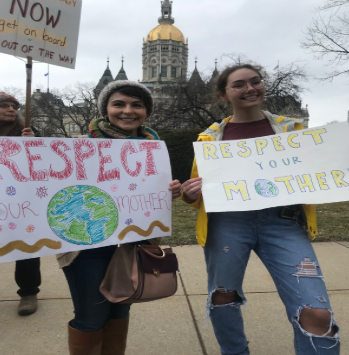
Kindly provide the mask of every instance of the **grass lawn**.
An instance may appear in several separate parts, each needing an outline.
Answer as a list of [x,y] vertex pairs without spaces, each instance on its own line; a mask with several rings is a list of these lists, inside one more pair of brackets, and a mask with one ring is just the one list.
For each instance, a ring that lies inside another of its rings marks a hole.
[[324,241],[349,241],[349,202],[341,202],[337,203],[317,205],[317,211],[319,232],[319,236],[314,240],[319,242]]
[[[315,242],[331,241],[349,241],[349,202],[342,202],[338,203],[318,205],[317,210],[319,233],[318,237],[315,240]],[[162,244],[174,246],[179,245],[189,245],[196,244],[195,231],[195,226],[198,210],[195,209],[188,206],[179,200],[175,200],[173,204],[173,227],[172,236],[164,238],[163,237]]]

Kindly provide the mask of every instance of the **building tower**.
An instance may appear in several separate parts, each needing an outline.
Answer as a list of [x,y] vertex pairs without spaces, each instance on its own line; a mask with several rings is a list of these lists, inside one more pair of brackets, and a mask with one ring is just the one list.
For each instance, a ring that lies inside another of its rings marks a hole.
[[209,82],[211,86],[214,85],[215,80],[219,74],[219,72],[217,68],[217,58],[215,58],[215,68],[213,72]]
[[152,29],[143,41],[143,78],[142,82],[149,88],[154,88],[154,84],[158,82],[172,82],[181,78],[186,79],[188,63],[188,40],[185,40],[183,33],[178,28],[173,25],[175,21],[172,15],[172,1],[166,0],[161,2],[161,17],[158,19],[159,25]]
[[108,56],[107,63],[107,67],[104,72],[95,89],[94,92],[96,99],[99,95],[99,94],[106,85],[113,81],[114,81],[112,74],[109,68],[109,58]]
[[204,85],[204,83],[197,68],[197,65],[198,59],[199,58],[195,57],[195,68],[188,82],[189,85],[200,86],[200,85]]
[[124,62],[124,58],[122,55],[122,66],[120,70],[115,79],[115,81],[124,80],[128,80],[128,78],[124,69],[124,65],[123,67]]

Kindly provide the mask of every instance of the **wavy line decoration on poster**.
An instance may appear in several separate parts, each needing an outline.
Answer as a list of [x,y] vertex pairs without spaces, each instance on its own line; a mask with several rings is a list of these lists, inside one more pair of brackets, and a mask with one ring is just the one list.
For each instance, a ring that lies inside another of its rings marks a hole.
[[152,222],[147,230],[144,230],[136,226],[134,226],[130,225],[123,230],[119,235],[118,237],[120,241],[123,241],[126,235],[130,232],[134,232],[143,237],[149,237],[156,226],[157,227],[162,231],[165,232],[170,232],[170,228],[165,226],[162,222],[158,221],[153,221],[155,222]]
[[63,243],[55,241],[48,239],[41,239],[34,244],[35,245],[30,245],[21,240],[14,241],[7,244],[3,247],[0,248],[0,257],[8,254],[15,250],[17,250],[27,254],[30,253],[35,253],[39,251],[44,247],[46,247],[53,250],[57,250],[61,248],[62,244]]
[[0,137],[0,180],[3,187],[0,191],[0,262],[32,258],[46,255],[76,251],[171,235],[171,218],[172,196],[168,188],[172,178],[168,152],[164,142],[130,140],[44,138]]

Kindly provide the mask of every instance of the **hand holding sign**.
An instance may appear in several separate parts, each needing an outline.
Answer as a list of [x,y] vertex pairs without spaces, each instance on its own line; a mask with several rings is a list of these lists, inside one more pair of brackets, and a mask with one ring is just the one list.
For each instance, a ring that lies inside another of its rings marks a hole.
[[22,131],[22,137],[35,137],[35,135],[33,131],[32,131],[30,127],[26,127],[28,128],[24,128]]
[[192,203],[196,201],[199,197],[202,191],[202,180],[201,176],[196,178],[190,179],[183,183],[182,188],[186,198],[186,201]]
[[170,183],[169,189],[172,193],[172,200],[173,200],[181,196],[181,185],[179,181],[180,180],[175,180]]

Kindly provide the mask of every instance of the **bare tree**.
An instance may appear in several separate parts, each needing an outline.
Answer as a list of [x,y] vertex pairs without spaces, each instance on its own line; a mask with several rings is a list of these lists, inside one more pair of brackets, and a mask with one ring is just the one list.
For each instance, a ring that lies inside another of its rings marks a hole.
[[2,87],[0,88],[0,92],[4,92],[13,96],[22,104],[24,104],[25,100],[25,95],[22,89],[17,87],[11,86],[5,86],[7,87]]
[[337,8],[341,6],[345,5],[349,3],[349,0],[327,0],[327,3],[326,1],[325,5],[319,7],[318,9],[321,10],[333,8]]
[[57,136],[70,137],[69,133],[64,123],[64,117],[65,105],[61,98],[58,90],[53,90],[50,92],[42,92],[38,88],[32,97],[31,108],[31,122],[36,128],[42,136],[50,137],[51,136]]
[[155,129],[182,129],[205,128],[213,123],[222,119],[222,117],[229,115],[229,108],[220,100],[213,98],[213,85],[209,77],[202,79],[199,75],[196,80],[190,81],[185,81],[179,80],[170,86],[163,87],[160,93],[155,93],[155,106],[154,113],[149,121],[149,125]]
[[325,59],[333,69],[318,79],[331,82],[336,77],[344,75],[349,75],[349,17],[347,13],[348,10],[349,0],[327,0],[326,4],[316,9],[320,12],[317,18],[313,18],[311,25],[307,28],[304,41],[301,42],[301,47],[313,53],[316,59]]
[[97,106],[93,91],[96,86],[92,83],[78,83],[73,86],[69,86],[61,90],[54,90],[45,93],[38,89],[32,98],[32,109],[31,114],[33,123],[44,136],[59,136],[70,137],[78,135],[85,135],[88,131],[89,123],[94,119],[99,117]]
[[344,122],[346,121],[333,120],[331,121],[326,123],[326,125],[339,123]]
[[82,83],[78,82],[73,86],[67,87],[62,91],[61,95],[62,99],[67,105],[65,111],[66,119],[69,119],[72,123],[76,124],[79,129],[81,135],[85,135],[88,131],[89,125],[91,121],[98,118],[99,114],[97,106],[97,102],[95,98],[94,91],[96,85],[93,83]]
[[264,104],[265,109],[275,114],[280,114],[292,116],[301,114],[302,107],[300,94],[308,90],[304,87],[304,83],[308,80],[306,70],[304,66],[300,66],[296,63],[291,63],[291,64],[278,68],[278,70],[269,73],[265,72],[264,84],[266,89]]
[[237,53],[233,52],[234,53],[225,53],[221,55],[221,59],[223,58],[227,58],[231,61],[231,65],[251,64],[256,64],[245,55],[246,54],[241,53]]
[[[193,73],[188,81],[178,81],[169,86],[164,86],[162,90],[158,92],[154,92],[155,100],[155,113],[149,121],[149,125],[156,129],[174,129],[205,128],[215,122],[220,121],[233,113],[231,105],[224,103],[215,93],[215,82],[212,74],[207,76],[197,73]],[[292,63],[288,65],[278,69],[280,70],[269,73],[261,69],[266,91],[264,104],[264,108],[273,113],[278,114],[297,116],[302,116],[304,113],[301,106],[300,94],[306,90],[304,84],[307,80],[307,76],[305,68],[296,63]],[[243,54],[223,54],[232,61],[231,65],[245,63],[256,64],[247,59]]]

